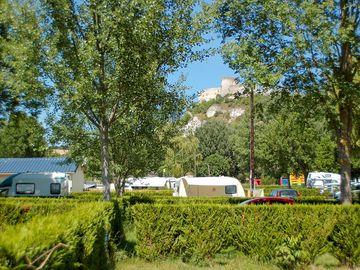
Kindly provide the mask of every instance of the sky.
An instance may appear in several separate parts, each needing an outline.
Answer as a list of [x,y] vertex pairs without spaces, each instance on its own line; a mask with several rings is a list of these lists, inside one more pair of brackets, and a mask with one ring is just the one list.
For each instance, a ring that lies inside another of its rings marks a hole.
[[227,65],[223,63],[221,56],[217,55],[208,58],[201,62],[195,62],[191,63],[185,68],[180,70],[173,75],[173,79],[177,77],[178,78],[180,74],[184,74],[186,79],[184,84],[189,87],[188,95],[193,95],[204,89],[211,88],[221,87],[221,81],[223,77],[236,77],[234,71],[230,69]]
[[[186,80],[184,84],[189,87],[187,94],[190,96],[208,88],[214,88],[221,87],[221,81],[223,77],[237,77],[234,71],[227,66],[223,61],[222,56],[218,54],[216,55],[210,56],[201,62],[199,61],[190,63],[186,68],[181,69],[174,74],[170,78],[170,82],[174,82],[179,78],[181,74],[185,75]],[[214,33],[212,36],[213,40],[208,44],[204,45],[199,49],[220,48],[220,39]]]

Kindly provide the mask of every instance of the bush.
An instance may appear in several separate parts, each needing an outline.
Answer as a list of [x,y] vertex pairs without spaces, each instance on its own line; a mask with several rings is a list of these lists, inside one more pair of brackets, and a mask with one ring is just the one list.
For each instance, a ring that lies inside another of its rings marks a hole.
[[0,224],[0,230],[2,230],[5,225],[14,225],[18,223],[23,223],[28,221],[32,218],[36,216],[40,216],[50,214],[57,214],[65,212],[70,210],[74,208],[76,203],[67,200],[61,199],[35,199],[33,198],[29,200],[17,200],[12,198],[9,200],[0,202],[0,220],[2,221]]
[[51,250],[55,247],[61,247],[54,251],[50,258],[46,263],[45,269],[104,269],[108,268],[111,262],[111,249],[109,245],[117,233],[118,227],[114,227],[115,210],[116,204],[112,203],[91,203],[81,205],[72,211],[59,215],[39,216],[34,218],[26,224],[20,224],[6,228],[0,235],[0,263],[4,269],[14,268],[21,269],[30,269],[41,263],[45,257],[42,257],[40,261],[36,261],[35,259]]
[[[360,206],[352,206],[348,208],[340,206],[324,205],[264,206],[255,206],[197,205],[157,205],[141,204],[133,206],[136,232],[138,241],[137,252],[140,257],[151,260],[159,257],[174,256],[180,256],[186,260],[198,262],[211,258],[222,250],[233,247],[240,252],[252,258],[266,262],[274,262],[284,269],[289,269],[312,263],[317,256],[331,250],[338,259],[343,256],[348,264],[358,264],[359,250],[357,244],[347,244],[351,237],[349,232],[359,226],[360,218],[356,212],[360,210]],[[352,240],[359,239],[358,232]]]

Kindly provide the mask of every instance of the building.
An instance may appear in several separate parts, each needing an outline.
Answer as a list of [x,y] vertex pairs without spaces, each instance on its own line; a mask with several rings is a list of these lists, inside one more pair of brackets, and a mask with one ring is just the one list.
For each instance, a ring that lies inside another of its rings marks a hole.
[[49,157],[45,158],[0,158],[0,181],[8,176],[19,173],[53,173],[55,172],[68,174],[70,179],[68,179],[72,181],[72,192],[79,192],[83,191],[84,185],[84,175],[83,168],[79,166],[72,162],[69,162],[66,157]]
[[209,88],[202,91],[199,95],[199,102],[205,102],[216,98],[218,94],[219,95],[222,96],[233,95],[238,92],[240,92],[240,93],[244,91],[243,87],[239,85],[235,78],[231,77],[224,77],[221,82],[221,88]]

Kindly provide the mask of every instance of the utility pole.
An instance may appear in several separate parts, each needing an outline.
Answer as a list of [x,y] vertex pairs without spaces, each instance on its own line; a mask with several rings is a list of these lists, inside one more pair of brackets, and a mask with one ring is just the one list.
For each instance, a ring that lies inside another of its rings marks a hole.
[[251,196],[253,196],[255,188],[254,176],[255,160],[254,147],[255,149],[255,139],[254,116],[255,116],[254,109],[254,89],[251,85],[250,94],[250,180],[249,178],[250,184],[250,188]]

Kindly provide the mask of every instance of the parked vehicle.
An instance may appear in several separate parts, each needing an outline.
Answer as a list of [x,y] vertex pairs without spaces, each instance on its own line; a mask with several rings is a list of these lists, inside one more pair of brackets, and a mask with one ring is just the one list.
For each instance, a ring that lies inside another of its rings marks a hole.
[[294,199],[290,197],[285,198],[279,197],[264,197],[260,198],[256,198],[250,199],[240,203],[239,205],[287,205],[293,205],[294,203]]
[[245,193],[243,188],[239,180],[235,178],[229,177],[222,176],[218,177],[183,177],[179,179],[176,183],[176,187],[173,196],[187,197],[200,196],[206,196],[210,197],[219,196],[242,197],[245,197]]
[[12,175],[4,179],[0,184],[0,196],[22,197],[27,196],[31,196],[36,197],[40,196],[55,197],[64,196],[69,194],[71,183],[65,173],[21,173]]
[[316,188],[320,189],[321,192],[328,191],[332,193],[336,192],[339,189],[341,181],[341,177],[340,174],[327,172],[311,172],[308,174],[307,181],[307,187],[312,188]]
[[270,197],[292,197],[290,198],[298,197],[299,195],[299,193],[294,189],[275,189],[277,190],[272,190],[270,194]]
[[[352,185],[351,183],[351,187],[352,191],[351,192],[353,200],[359,200],[360,198],[360,183],[353,183]],[[341,198],[341,192],[339,191],[333,194],[334,199],[338,200],[339,202]]]

